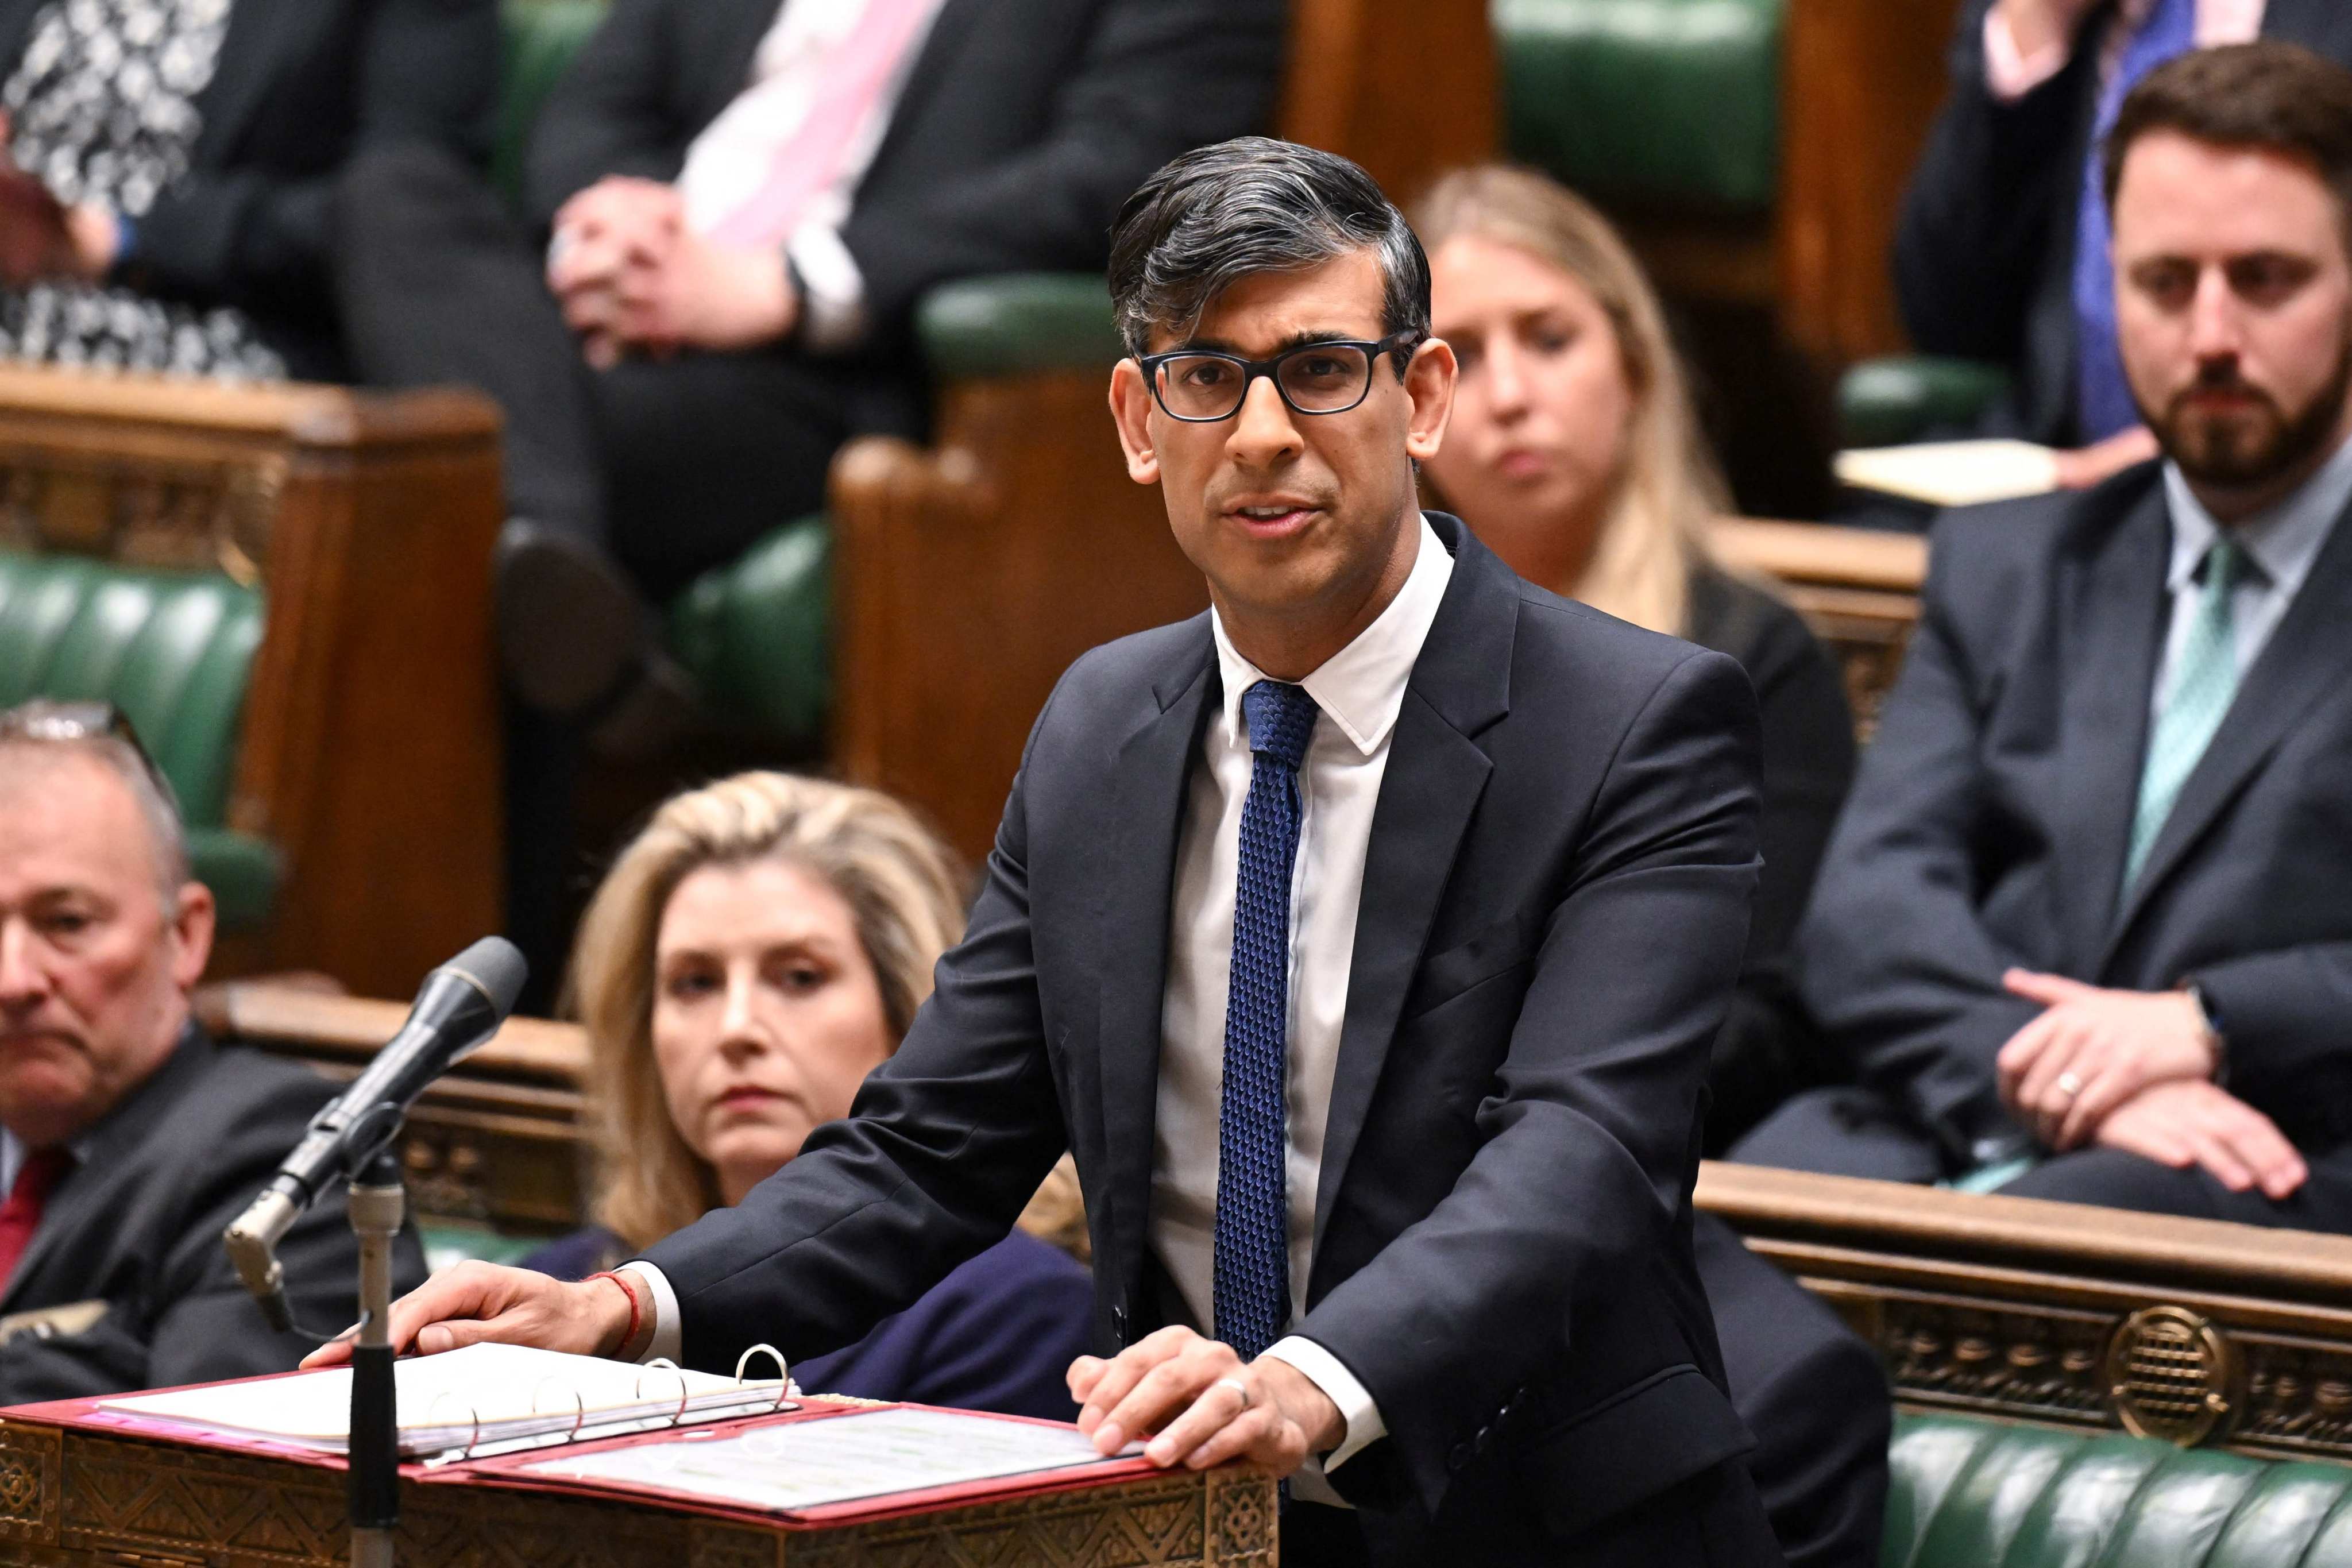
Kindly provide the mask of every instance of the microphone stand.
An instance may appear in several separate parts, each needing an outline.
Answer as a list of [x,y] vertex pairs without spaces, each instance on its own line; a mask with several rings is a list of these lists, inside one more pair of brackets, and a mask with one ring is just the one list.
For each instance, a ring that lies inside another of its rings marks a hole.
[[394,1243],[404,1218],[404,1194],[398,1166],[388,1148],[380,1147],[351,1181],[348,1191],[348,1218],[358,1243],[361,1325],[352,1351],[348,1453],[348,1490],[351,1568],[394,1568],[394,1532],[398,1514],[398,1449],[394,1349],[389,1332]]

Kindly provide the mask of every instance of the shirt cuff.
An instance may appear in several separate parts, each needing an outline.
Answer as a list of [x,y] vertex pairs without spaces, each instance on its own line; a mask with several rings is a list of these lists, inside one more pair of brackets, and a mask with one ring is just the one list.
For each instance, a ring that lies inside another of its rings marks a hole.
[[841,353],[856,346],[864,338],[867,327],[863,274],[835,227],[811,223],[795,231],[785,249],[802,287],[798,339],[811,352],[821,353]]
[[1341,1444],[1322,1459],[1321,1469],[1328,1475],[1364,1447],[1387,1435],[1386,1426],[1370,1394],[1339,1360],[1321,1345],[1302,1336],[1290,1335],[1271,1345],[1263,1354],[1283,1361],[1303,1374],[1331,1400],[1342,1415],[1346,1429]]
[[682,1333],[679,1304],[671,1285],[659,1268],[641,1259],[625,1263],[616,1272],[634,1273],[646,1286],[652,1301],[652,1334],[646,1349],[637,1359],[640,1364],[661,1359],[676,1364],[682,1350]]
[[1997,5],[1986,16],[1983,43],[1988,89],[1998,101],[2016,102],[2059,74],[2072,56],[2070,47],[2054,42],[2027,56],[2019,49],[2013,33]]

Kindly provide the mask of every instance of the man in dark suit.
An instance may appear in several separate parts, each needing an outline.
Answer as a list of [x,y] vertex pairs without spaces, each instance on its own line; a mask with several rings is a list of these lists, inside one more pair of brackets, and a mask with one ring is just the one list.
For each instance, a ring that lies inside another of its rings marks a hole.
[[1734,662],[1564,602],[1517,579],[1454,520],[1419,512],[1412,468],[1442,437],[1456,365],[1428,331],[1428,264],[1400,216],[1356,166],[1322,153],[1248,138],[1178,158],[1129,199],[1114,238],[1111,282],[1129,348],[1110,395],[1132,475],[1161,488],[1175,537],[1208,578],[1214,611],[1095,650],[1066,674],[1035,726],[970,927],[899,1051],[783,1173],[602,1281],[574,1287],[488,1267],[451,1271],[398,1307],[394,1339],[429,1352],[486,1337],[714,1365],[760,1337],[803,1355],[850,1340],[1003,1233],[1051,1162],[1074,1148],[1094,1242],[1097,1344],[1071,1369],[1083,1426],[1107,1452],[1139,1436],[1163,1466],[1244,1459],[1291,1479],[1285,1563],[1768,1563],[1779,1559],[1748,1475],[1689,1239],[1706,1053],[1738,968],[1757,869],[1755,700]]
[[[231,1268],[219,1239],[333,1093],[317,1074],[244,1050],[217,1049],[189,1019],[188,992],[205,969],[213,931],[213,900],[205,886],[189,879],[177,817],[162,781],[105,709],[37,702],[0,715],[0,1405],[96,1394],[290,1370],[306,1346],[297,1335],[273,1332]],[[315,1330],[338,1329],[355,1316],[357,1250],[336,1196],[306,1214],[279,1249],[298,1321]],[[401,1279],[421,1281],[424,1260],[412,1232],[401,1237],[394,1261]]]
[[2339,62],[2352,63],[2352,9],[2335,0],[1969,0],[1950,54],[1950,92],[1935,125],[1903,207],[1892,258],[1903,318],[1921,351],[1994,362],[2013,369],[2015,391],[1990,418],[1985,433],[2013,435],[2069,448],[2063,468],[2074,485],[2092,484],[2157,454],[2125,391],[2116,360],[2097,147],[2126,91],[2147,71],[2186,49],[2266,38],[2303,44]]
[[2168,454],[2090,491],[1956,514],[1939,525],[1919,629],[1832,845],[1799,942],[1801,988],[1812,1015],[1853,1055],[1866,1088],[1801,1096],[1734,1151],[1743,1160],[1906,1180],[1955,1179],[2019,1194],[2311,1228],[2352,1229],[2352,1058],[2343,1050],[2345,1000],[2352,995],[2352,869],[2344,822],[2352,794],[2352,74],[2294,46],[2256,43],[2192,54],[2151,74],[2123,106],[2105,155],[2115,224],[2119,334],[2134,395]]

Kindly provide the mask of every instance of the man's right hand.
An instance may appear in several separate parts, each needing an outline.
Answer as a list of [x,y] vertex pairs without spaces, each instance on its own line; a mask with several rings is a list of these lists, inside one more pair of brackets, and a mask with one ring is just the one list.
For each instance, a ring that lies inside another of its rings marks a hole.
[[[635,1297],[641,1339],[649,1326],[651,1304],[641,1283],[621,1284],[627,1275],[566,1284],[537,1271],[468,1261],[444,1271],[393,1305],[389,1333],[394,1351],[433,1354],[483,1342],[516,1343],[585,1355],[610,1355],[623,1351],[633,1316],[631,1299]],[[342,1338],[314,1352],[300,1363],[306,1369],[338,1364],[349,1360],[350,1340]]]
[[1995,15],[2007,28],[2020,57],[2030,59],[2045,49],[2054,47],[2071,49],[2077,32],[2100,0],[1997,0]]
[[2302,1185],[2309,1174],[2303,1158],[2269,1118],[2212,1083],[2200,1079],[2173,1079],[2150,1086],[2105,1117],[2093,1141],[2179,1169],[2199,1164],[2233,1193],[2257,1188],[2273,1202],[2284,1201]]

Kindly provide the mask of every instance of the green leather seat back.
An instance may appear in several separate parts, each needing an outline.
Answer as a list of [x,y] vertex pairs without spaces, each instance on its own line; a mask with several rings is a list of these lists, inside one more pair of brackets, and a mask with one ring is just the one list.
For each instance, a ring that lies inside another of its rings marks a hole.
[[823,517],[810,517],[786,525],[763,538],[735,562],[704,574],[671,604],[667,616],[671,649],[720,709],[795,742],[814,740],[822,732],[829,689],[830,532]]
[[606,13],[606,0],[502,0],[501,17],[505,47],[498,136],[491,172],[498,188],[512,202],[520,204],[523,164],[531,130],[548,95]]
[[2011,377],[2000,366],[1973,361],[1930,356],[1908,355],[1868,360],[1853,366],[1841,379],[1837,393],[1840,445],[1848,447],[1874,447],[1919,441],[1937,432],[1966,433],[2009,391]]
[[217,574],[144,571],[75,555],[0,552],[0,708],[37,698],[110,700],[126,714],[173,787],[190,831],[190,851],[199,878],[214,888],[226,924],[250,924],[267,914],[281,873],[272,847],[224,826],[244,704],[263,625],[262,595]]
[[1769,211],[1778,187],[1784,0],[1494,0],[1505,117],[1504,142],[1512,159],[1539,166],[1586,195],[1643,206],[1755,216]]
[[1960,1416],[1903,1415],[1890,1452],[1892,1480],[1882,1568],[2352,1568],[2352,1469],[2334,1466],[2280,1463],[2117,1436],[2092,1436]]
[[1088,273],[989,276],[944,285],[928,294],[918,310],[917,334],[931,374],[941,380],[1064,370],[1108,369],[1125,355],[1104,276]]

